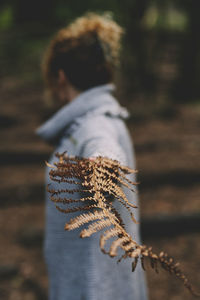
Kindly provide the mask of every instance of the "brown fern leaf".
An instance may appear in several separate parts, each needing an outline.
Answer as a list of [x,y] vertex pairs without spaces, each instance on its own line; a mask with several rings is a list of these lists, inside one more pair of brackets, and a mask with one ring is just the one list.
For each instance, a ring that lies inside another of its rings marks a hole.
[[109,255],[112,257],[117,256],[117,253],[118,247],[123,247],[123,243],[129,242],[130,240],[128,236],[123,236],[112,242],[109,252]]
[[138,257],[137,255],[135,259],[132,263],[132,272],[134,272],[136,268],[138,261]]
[[[105,178],[108,177],[107,181],[107,185],[109,185],[109,182],[114,183],[113,180],[113,179],[117,179],[118,182],[132,191],[135,192],[135,191],[132,187],[132,185],[136,185],[136,183],[131,181],[125,176],[120,172],[116,173],[118,172],[113,171],[113,173],[110,173],[110,171],[102,167],[100,168],[99,169],[100,173],[101,171],[101,176]],[[126,181],[127,181],[129,184],[126,183]],[[122,177],[122,178],[120,177],[121,175]],[[127,180],[125,181],[123,179]]]
[[80,234],[80,238],[81,236],[82,238],[91,236],[92,234],[97,232],[98,231],[102,230],[103,228],[111,226],[112,224],[111,220],[107,219],[102,219],[104,220],[101,220],[97,222],[93,223],[90,225],[89,225],[87,229],[83,229]]
[[[60,160],[52,165],[47,164],[51,169],[49,173],[51,180],[60,183],[66,183],[66,189],[53,189],[48,186],[47,189],[51,196],[51,200],[56,204],[56,208],[61,212],[68,213],[88,211],[83,213],[71,219],[65,226],[65,230],[72,230],[85,225],[90,222],[87,228],[81,229],[80,238],[89,237],[98,231],[106,229],[100,238],[100,247],[102,251],[112,257],[117,256],[118,247],[122,249],[124,253],[118,261],[129,257],[133,259],[132,266],[132,271],[134,271],[140,258],[142,267],[145,271],[145,260],[148,259],[152,268],[158,273],[158,265],[181,280],[186,288],[195,296],[200,296],[200,294],[195,293],[190,283],[173,259],[163,252],[158,255],[152,252],[152,248],[143,245],[139,245],[128,233],[125,229],[124,222],[119,213],[114,206],[108,195],[118,201],[128,210],[133,221],[137,223],[131,208],[137,207],[127,199],[122,186],[134,192],[132,186],[138,184],[128,179],[127,175],[136,173],[136,171],[121,165],[118,161],[103,157],[98,157],[94,160],[90,160],[86,158],[74,157],[69,157],[66,153],[58,154],[57,152],[56,157]],[[112,242],[108,251],[105,250],[106,243],[110,238],[115,238]],[[65,210],[57,205],[60,203],[68,206]],[[70,188],[70,185],[77,185],[77,189]],[[74,194],[78,194],[79,199],[76,199]],[[67,194],[74,195],[67,198]],[[70,208],[68,205],[76,205]]]
[[95,211],[92,213],[88,213],[82,214],[78,216],[73,219],[71,219],[69,223],[66,223],[65,228],[67,230],[72,230],[78,228],[83,225],[91,221],[95,221],[95,220],[104,218],[105,216],[103,212],[101,211]]
[[63,209],[58,206],[55,207],[61,212],[66,213],[71,213],[84,210],[91,210],[92,208],[96,208],[96,205],[91,205],[89,206],[77,207],[65,209]]
[[60,197],[56,197],[52,196],[51,199],[53,202],[58,203],[68,204],[73,203],[79,203],[80,201],[84,202],[82,201],[93,201],[94,203],[93,197],[85,197],[77,199],[73,199],[62,197],[64,198]]
[[107,240],[113,237],[115,237],[119,235],[120,234],[120,230],[116,228],[112,228],[110,229],[106,231],[105,231],[103,235],[101,235],[100,240],[100,246],[101,250],[105,253],[109,253],[105,251],[105,244]]
[[112,212],[116,217],[120,225],[123,229],[125,229],[125,225],[121,217],[121,216],[117,210],[113,207],[111,209]]

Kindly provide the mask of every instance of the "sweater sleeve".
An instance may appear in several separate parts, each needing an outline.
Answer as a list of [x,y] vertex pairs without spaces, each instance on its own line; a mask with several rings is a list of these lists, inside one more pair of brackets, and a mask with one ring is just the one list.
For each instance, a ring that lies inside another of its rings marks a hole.
[[107,126],[106,127],[104,123],[100,129],[95,131],[95,134],[91,134],[93,135],[88,134],[88,138],[84,141],[83,146],[82,144],[81,156],[86,157],[92,157],[103,156],[114,160],[118,160],[121,164],[126,165],[127,165],[127,158],[125,152],[119,142],[116,130]]

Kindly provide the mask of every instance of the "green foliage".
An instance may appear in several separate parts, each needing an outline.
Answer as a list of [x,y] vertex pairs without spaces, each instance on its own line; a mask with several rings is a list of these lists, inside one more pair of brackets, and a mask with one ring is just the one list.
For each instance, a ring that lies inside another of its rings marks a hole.
[[168,6],[164,8],[166,9],[159,9],[158,5],[152,4],[148,9],[143,19],[143,23],[146,28],[151,29],[155,29],[157,30],[162,29],[167,30],[184,31],[187,29],[188,25],[188,18],[185,12],[171,5],[166,5]]
[[9,6],[6,6],[0,10],[0,30],[2,30],[7,29],[11,27],[13,23],[13,7],[11,5],[7,5]]
[[83,1],[75,0],[63,1],[61,0],[57,2],[57,4],[55,12],[55,16],[59,23],[65,24],[70,22],[71,21],[75,18],[83,14],[91,11],[95,12],[100,13],[107,11],[111,11],[115,16],[115,17],[119,15],[119,6],[116,1],[112,0],[108,1],[104,0],[91,0]]

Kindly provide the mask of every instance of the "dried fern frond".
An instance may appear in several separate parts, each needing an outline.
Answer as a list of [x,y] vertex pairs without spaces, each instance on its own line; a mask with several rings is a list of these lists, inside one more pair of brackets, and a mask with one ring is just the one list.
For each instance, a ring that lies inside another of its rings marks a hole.
[[[125,229],[124,222],[113,204],[112,198],[118,201],[128,210],[133,221],[137,223],[130,208],[138,208],[134,203],[129,202],[122,188],[124,186],[134,192],[132,186],[138,184],[125,177],[129,174],[137,172],[136,171],[121,165],[118,161],[109,159],[104,157],[97,157],[94,161],[86,158],[71,157],[64,153],[56,155],[59,160],[52,165],[47,164],[51,169],[49,173],[51,180],[61,183],[66,183],[76,185],[76,189],[71,188],[59,189],[50,189],[49,185],[47,189],[51,195],[51,200],[55,203],[58,210],[65,213],[71,213],[79,211],[87,211],[71,219],[65,226],[65,230],[73,230],[84,225],[89,226],[81,230],[80,237],[88,237],[97,232],[106,229],[100,238],[100,247],[103,253],[107,254],[112,257],[117,256],[118,247],[125,252],[118,261],[128,257],[133,258],[132,267],[132,271],[134,271],[140,258],[142,268],[145,270],[145,260],[148,259],[152,268],[158,273],[158,264],[168,272],[173,274],[182,281],[185,287],[195,296],[200,296],[193,289],[187,278],[179,268],[179,264],[174,262],[173,258],[169,257],[167,253],[161,252],[158,254],[152,253],[152,248],[144,245],[139,245],[130,235]],[[65,195],[78,194],[78,199],[67,198]],[[113,239],[107,252],[105,248],[107,241],[112,238]],[[64,209],[57,205],[61,203],[69,206]]]

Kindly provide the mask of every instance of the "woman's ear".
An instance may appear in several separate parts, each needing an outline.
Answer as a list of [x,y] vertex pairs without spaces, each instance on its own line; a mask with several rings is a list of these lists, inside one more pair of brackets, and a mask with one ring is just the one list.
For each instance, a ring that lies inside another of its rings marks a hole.
[[61,69],[59,69],[58,74],[58,84],[61,86],[66,86],[68,84],[68,80],[63,70]]
[[61,69],[58,70],[57,85],[57,94],[58,98],[62,104],[63,104],[69,101],[69,85],[68,80],[63,70]]
[[76,89],[75,89],[68,79],[68,78],[65,73],[62,69],[59,69],[58,71],[57,88],[57,94],[59,98],[62,103],[67,103],[73,100],[73,99],[81,92]]

